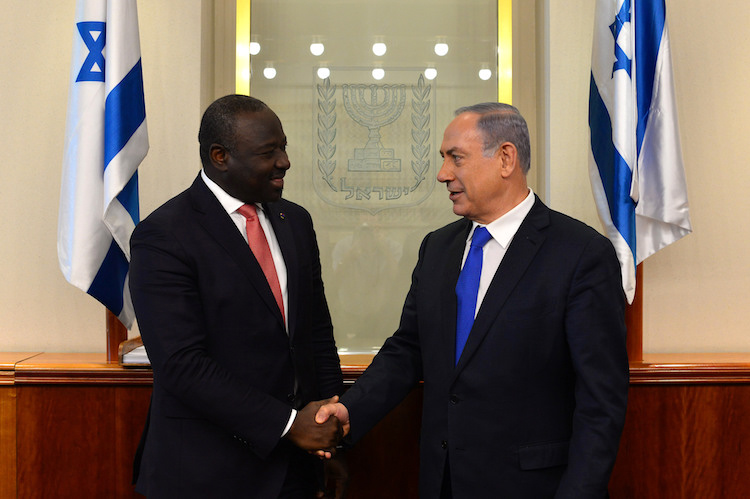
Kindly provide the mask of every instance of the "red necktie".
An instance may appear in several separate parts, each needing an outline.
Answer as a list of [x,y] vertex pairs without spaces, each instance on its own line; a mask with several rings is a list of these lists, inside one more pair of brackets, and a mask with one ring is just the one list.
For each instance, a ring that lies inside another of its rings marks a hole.
[[258,218],[255,205],[244,204],[237,211],[246,218],[246,232],[249,246],[253,254],[260,265],[271,289],[281,313],[282,317],[285,321],[283,298],[275,266],[268,243]]

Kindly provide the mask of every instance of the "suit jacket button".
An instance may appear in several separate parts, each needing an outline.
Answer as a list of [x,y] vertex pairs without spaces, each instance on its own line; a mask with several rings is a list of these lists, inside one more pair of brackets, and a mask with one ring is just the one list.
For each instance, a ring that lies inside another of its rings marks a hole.
[[294,402],[295,398],[295,395],[293,393],[289,393],[287,396],[287,397],[290,402]]
[[443,449],[447,449],[448,445],[448,442],[444,440],[441,442],[441,446]]
[[457,395],[454,394],[450,396],[450,403],[454,405],[458,403],[459,401],[459,399]]

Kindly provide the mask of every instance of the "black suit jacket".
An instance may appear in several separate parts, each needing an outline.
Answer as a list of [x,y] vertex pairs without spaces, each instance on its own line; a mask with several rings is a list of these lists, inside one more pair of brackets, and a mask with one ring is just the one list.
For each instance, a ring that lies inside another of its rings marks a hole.
[[420,494],[426,498],[438,498],[447,458],[449,463],[454,498],[581,498],[605,497],[609,476],[615,459],[625,415],[628,386],[628,363],[625,344],[624,301],[618,262],[611,243],[592,228],[548,208],[538,198],[515,235],[485,297],[458,365],[454,365],[456,310],[455,287],[471,222],[463,219],[429,234],[423,241],[397,332],[387,340],[367,371],[342,398],[350,413],[352,439],[356,441],[412,389],[419,380],[424,380],[424,403],[420,449]]
[[149,421],[146,431],[136,490],[150,497],[277,497],[294,447],[280,438],[293,408],[342,392],[342,377],[322,282],[318,248],[310,215],[298,205],[284,200],[263,205],[281,247],[288,273],[288,336],[280,312],[261,269],[235,225],[203,181],[198,177],[190,188],[163,205],[137,226],[131,240],[130,288],[141,334],[153,367],[154,385]]

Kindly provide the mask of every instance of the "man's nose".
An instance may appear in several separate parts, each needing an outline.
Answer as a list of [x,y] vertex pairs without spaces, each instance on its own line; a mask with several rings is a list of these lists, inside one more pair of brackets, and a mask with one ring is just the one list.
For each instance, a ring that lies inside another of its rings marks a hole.
[[275,166],[278,168],[283,169],[289,169],[291,165],[287,154],[286,151],[281,151],[279,158],[276,162]]
[[438,181],[444,183],[452,180],[452,175],[449,167],[446,160],[444,160],[439,171],[438,170],[437,179]]

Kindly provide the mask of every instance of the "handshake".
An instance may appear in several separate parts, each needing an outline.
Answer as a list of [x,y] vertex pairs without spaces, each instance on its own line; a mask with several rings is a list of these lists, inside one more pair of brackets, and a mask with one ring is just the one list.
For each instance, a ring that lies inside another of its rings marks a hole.
[[349,414],[347,408],[342,404],[338,402],[338,395],[329,399],[311,402],[299,411],[287,434],[286,438],[299,447],[322,458],[329,459],[336,453],[336,447],[342,438],[348,434],[350,429]]

